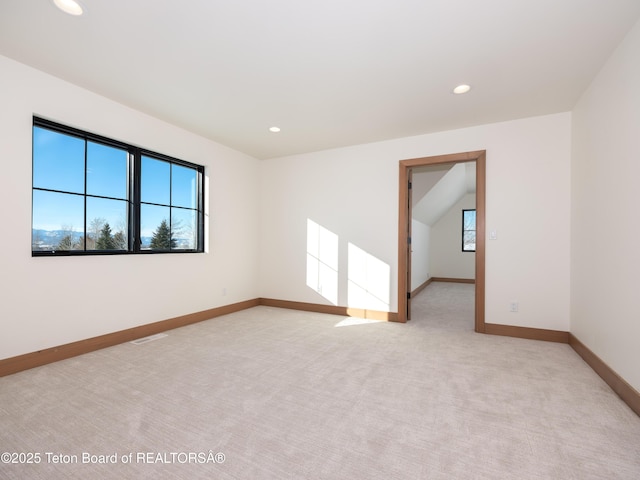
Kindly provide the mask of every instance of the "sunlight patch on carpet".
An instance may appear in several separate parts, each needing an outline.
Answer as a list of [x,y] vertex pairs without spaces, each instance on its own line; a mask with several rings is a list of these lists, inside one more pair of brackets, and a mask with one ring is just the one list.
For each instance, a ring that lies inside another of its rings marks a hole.
[[339,327],[359,325],[375,323],[381,323],[381,320],[367,319],[352,317],[348,317],[336,324],[335,327]]

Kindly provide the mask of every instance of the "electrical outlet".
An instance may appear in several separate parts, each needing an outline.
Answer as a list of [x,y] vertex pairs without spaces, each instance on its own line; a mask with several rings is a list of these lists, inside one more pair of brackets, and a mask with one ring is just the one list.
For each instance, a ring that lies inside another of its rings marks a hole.
[[227,295],[227,291],[226,287],[223,287],[221,291],[222,296],[226,296]]
[[519,305],[517,301],[513,301],[509,303],[510,311],[511,312],[518,312],[519,308]]

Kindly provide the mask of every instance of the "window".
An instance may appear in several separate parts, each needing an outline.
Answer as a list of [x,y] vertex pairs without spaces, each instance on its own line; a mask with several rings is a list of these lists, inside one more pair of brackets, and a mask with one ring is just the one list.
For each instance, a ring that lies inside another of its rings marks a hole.
[[193,164],[34,117],[33,128],[33,165],[32,256],[58,255],[178,252],[202,252],[204,243],[203,188],[204,167]]
[[462,211],[462,252],[476,252],[476,209],[466,209]]

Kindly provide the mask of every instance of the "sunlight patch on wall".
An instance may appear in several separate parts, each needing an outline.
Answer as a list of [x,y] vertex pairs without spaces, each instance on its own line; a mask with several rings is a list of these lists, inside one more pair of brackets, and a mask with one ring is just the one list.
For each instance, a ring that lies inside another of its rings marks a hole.
[[348,307],[361,308],[370,310],[389,311],[390,301],[390,266],[367,252],[349,242],[348,249]]
[[311,288],[333,304],[338,306],[338,236],[334,233],[309,219],[307,219],[307,286]]

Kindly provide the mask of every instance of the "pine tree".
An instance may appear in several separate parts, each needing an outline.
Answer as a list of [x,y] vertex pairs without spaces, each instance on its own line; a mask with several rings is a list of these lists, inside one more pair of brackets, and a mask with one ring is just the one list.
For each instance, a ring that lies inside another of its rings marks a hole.
[[176,241],[173,237],[168,224],[166,220],[162,220],[161,224],[158,227],[153,234],[150,244],[150,247],[153,249],[168,250],[176,247]]
[[96,243],[96,250],[112,250],[117,248],[113,237],[111,231],[111,229],[108,223],[105,223],[100,233],[100,235]]
[[60,241],[57,247],[56,246],[57,250],[70,250],[74,249],[74,245],[73,238],[71,234],[66,234]]
[[113,237],[115,248],[121,250],[128,250],[127,239],[125,235],[122,231],[118,231],[120,232],[115,233]]

